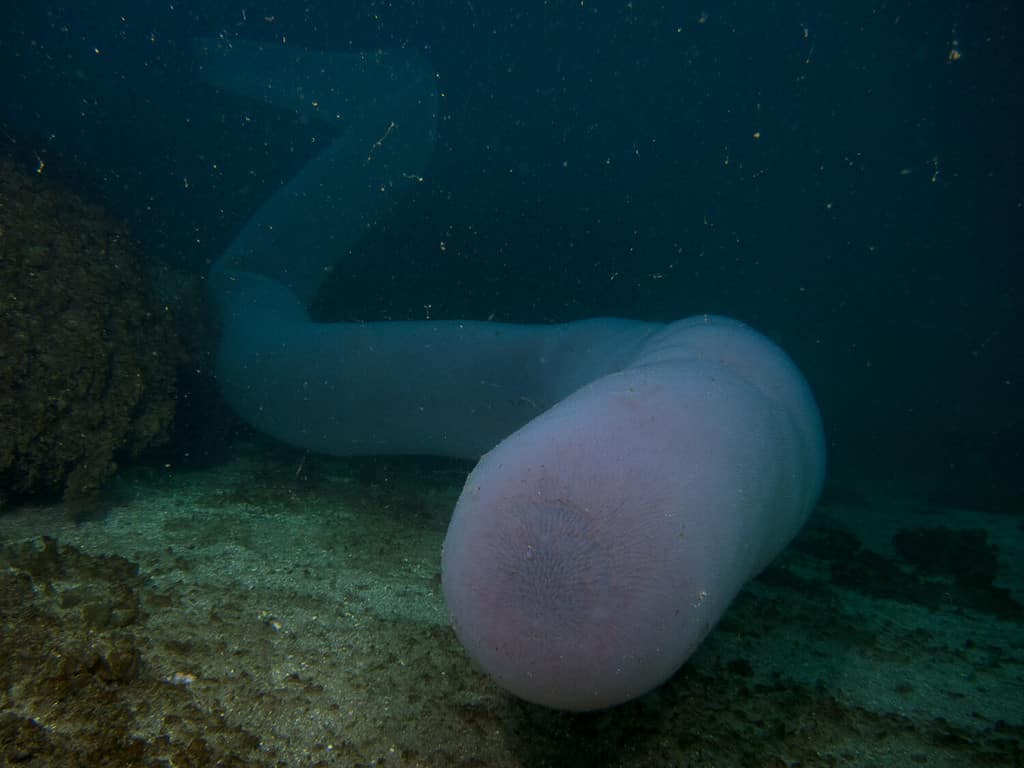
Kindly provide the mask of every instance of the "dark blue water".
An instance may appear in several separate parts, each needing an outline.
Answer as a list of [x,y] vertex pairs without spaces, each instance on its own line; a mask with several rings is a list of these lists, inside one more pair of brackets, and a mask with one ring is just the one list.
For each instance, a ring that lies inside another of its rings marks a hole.
[[406,3],[179,3],[153,2],[14,3],[0,32],[0,122],[8,152],[73,186],[126,220],[154,258],[202,274],[260,202],[314,155],[314,126],[200,84],[190,41],[195,36],[227,36],[338,50],[412,46],[427,52],[443,93],[438,146],[423,190],[367,237],[322,295],[316,312],[329,318],[462,317],[549,321],[609,315],[668,320],[703,311],[739,316],[780,341],[807,374],[825,413],[833,481],[868,474],[880,482],[912,482],[930,493],[1000,485],[1000,498],[1019,499],[1024,422],[1021,311],[1022,161],[1018,142],[1022,100],[1020,12],[1009,2],[850,3],[833,6],[793,2],[710,4],[571,2],[542,5],[486,2]]

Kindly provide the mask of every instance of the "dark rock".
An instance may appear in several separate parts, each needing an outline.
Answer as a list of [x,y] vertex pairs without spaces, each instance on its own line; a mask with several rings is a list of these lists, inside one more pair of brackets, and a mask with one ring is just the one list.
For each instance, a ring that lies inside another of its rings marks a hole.
[[963,586],[983,587],[991,585],[998,571],[997,546],[987,542],[987,533],[982,530],[953,530],[943,526],[900,531],[892,537],[893,546],[902,558],[925,574],[951,577]]
[[156,303],[140,266],[138,250],[124,226],[67,191],[0,161],[0,450],[0,494],[17,496],[62,493],[66,501],[77,504],[89,502],[116,468],[116,462],[166,440],[174,412],[175,368],[182,354],[166,307]]

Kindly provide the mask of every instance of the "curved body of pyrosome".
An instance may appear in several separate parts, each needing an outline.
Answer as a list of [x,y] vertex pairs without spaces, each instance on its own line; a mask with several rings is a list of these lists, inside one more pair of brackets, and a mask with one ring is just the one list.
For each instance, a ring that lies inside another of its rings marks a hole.
[[433,146],[438,102],[433,74],[421,55],[409,50],[335,54],[222,40],[198,43],[201,70],[211,84],[295,110],[305,118],[331,123],[336,134],[323,151],[261,206],[210,271],[209,284],[223,324],[216,372],[226,398],[243,418],[267,433],[297,446],[339,455],[400,453],[482,457],[460,497],[444,544],[441,581],[455,630],[472,657],[502,686],[528,700],[560,709],[584,710],[611,706],[642,694],[670,676],[706,636],[745,582],[766,565],[796,533],[818,499],[825,467],[819,412],[801,375],[779,347],[735,320],[704,315],[668,324],[601,318],[545,327],[468,321],[316,324],[306,310],[327,270],[421,176]]

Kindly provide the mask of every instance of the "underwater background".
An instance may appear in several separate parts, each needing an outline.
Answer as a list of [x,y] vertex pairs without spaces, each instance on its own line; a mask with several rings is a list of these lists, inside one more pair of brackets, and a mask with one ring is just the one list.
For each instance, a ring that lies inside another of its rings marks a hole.
[[[7,3],[0,33],[0,614],[0,765],[525,765],[719,766],[1024,765],[1024,356],[1020,319],[1024,191],[1019,136],[1024,38],[1020,8],[1012,2],[727,3],[151,3]],[[825,494],[806,528],[775,564],[747,587],[703,646],[665,686],[625,706],[586,715],[559,714],[512,699],[472,666],[449,628],[439,585],[440,544],[470,463],[437,459],[336,459],[291,449],[248,429],[219,398],[211,367],[217,332],[202,278],[258,206],[318,153],[322,129],[285,112],[209,88],[198,75],[192,39],[218,36],[337,51],[406,47],[422,50],[436,72],[441,96],[437,144],[423,183],[358,243],[321,290],[312,311],[319,321],[470,318],[547,324],[603,315],[662,321],[708,312],[738,317],[780,343],[806,375],[824,415],[829,465]]]

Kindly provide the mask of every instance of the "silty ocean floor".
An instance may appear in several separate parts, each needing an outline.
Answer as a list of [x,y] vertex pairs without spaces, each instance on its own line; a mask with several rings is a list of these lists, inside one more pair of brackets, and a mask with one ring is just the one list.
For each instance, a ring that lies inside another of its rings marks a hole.
[[12,508],[0,515],[0,766],[314,766],[1024,766],[1024,524],[1020,517],[934,507],[920,500],[828,493],[802,534],[768,570],[747,587],[703,646],[668,683],[641,699],[605,712],[562,714],[514,700],[473,667],[448,625],[440,585],[440,549],[468,464],[429,460],[338,460],[291,451],[257,440],[237,445],[228,464],[202,473],[138,468],[121,473],[98,514],[75,522],[60,505]]

